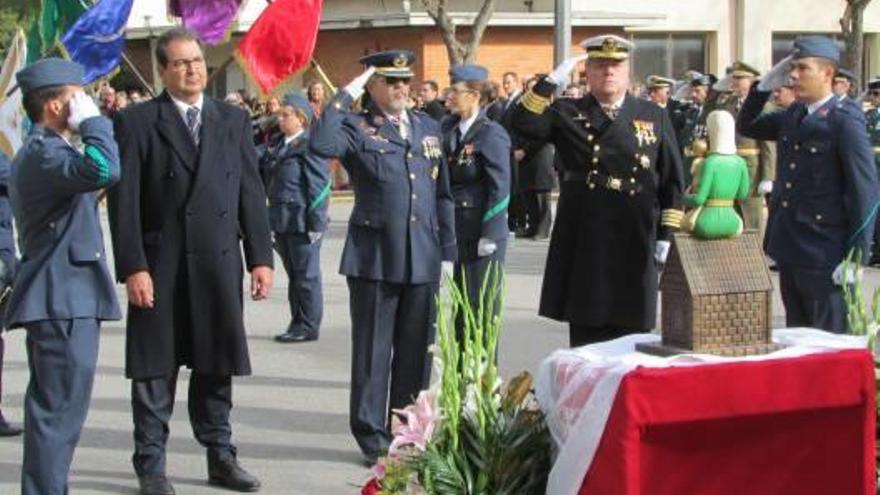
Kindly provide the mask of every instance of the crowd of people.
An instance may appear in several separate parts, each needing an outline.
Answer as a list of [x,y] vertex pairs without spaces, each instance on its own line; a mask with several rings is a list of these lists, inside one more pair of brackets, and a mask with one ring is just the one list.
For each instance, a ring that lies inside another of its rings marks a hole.
[[[845,310],[840,288],[858,275],[843,259],[855,248],[869,261],[880,194],[880,79],[869,82],[865,114],[832,39],[816,36],[798,38],[791,55],[765,74],[736,61],[722,78],[690,71],[680,81],[656,74],[637,87],[631,76],[632,42],[606,34],[582,42],[586,54],[568,59],[547,74],[524,77],[508,71],[494,84],[486,67],[469,64],[451,68],[448,88],[428,80],[413,88],[415,54],[402,49],[373,53],[358,61],[366,70],[332,95],[321,81],[308,83],[304,91],[256,102],[241,92],[230,92],[222,101],[206,96],[207,70],[199,38],[178,27],[157,39],[156,56],[165,91],[151,98],[102,85],[95,101],[82,91],[82,67],[61,59],[43,59],[16,74],[33,129],[12,164],[6,189],[19,236],[20,260],[3,260],[15,268],[4,325],[26,328],[31,380],[26,394],[22,494],[66,494],[68,469],[90,402],[101,321],[121,319],[113,281],[127,287],[126,375],[130,380],[135,447],[132,462],[143,495],[173,495],[166,468],[165,452],[180,366],[189,368],[188,410],[194,436],[206,448],[209,483],[239,491],[258,491],[260,480],[240,466],[230,423],[233,377],[251,374],[243,317],[243,272],[250,273],[250,298],[266,299],[274,283],[273,249],[287,274],[290,322],[275,340],[290,344],[318,340],[323,314],[320,256],[332,187],[344,184],[355,192],[339,272],[347,278],[352,334],[349,426],[368,464],[390,447],[390,410],[404,408],[429,383],[439,285],[443,277],[461,282],[469,302],[479,304],[484,276],[503,266],[511,237],[550,239],[539,314],[569,324],[570,345],[577,346],[655,329],[658,278],[700,170],[694,166],[711,149],[707,125],[715,111],[737,120],[736,154],[748,164],[750,188],[736,208],[747,228],[760,232],[768,255],[778,266],[787,324],[845,332]],[[107,268],[97,205],[106,192],[115,270]],[[559,189],[557,219],[552,218],[551,192]],[[21,433],[0,420],[0,433]]]

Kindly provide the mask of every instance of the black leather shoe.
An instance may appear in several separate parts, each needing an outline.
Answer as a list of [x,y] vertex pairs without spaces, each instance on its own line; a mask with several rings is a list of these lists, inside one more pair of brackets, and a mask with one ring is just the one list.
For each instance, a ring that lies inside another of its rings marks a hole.
[[274,341],[281,343],[297,343],[313,341],[317,340],[317,336],[307,333],[295,332],[291,332],[289,331],[275,336]]
[[1,421],[0,424],[0,437],[12,437],[16,436],[21,435],[23,431],[21,428],[17,427],[11,425],[5,421]]
[[229,459],[231,460],[219,461],[209,463],[209,484],[226,488],[232,490],[242,492],[255,492],[259,490],[261,486],[260,481],[241,467],[235,459]]
[[140,489],[140,495],[175,495],[175,490],[165,475],[158,474],[154,475],[147,475],[138,477]]

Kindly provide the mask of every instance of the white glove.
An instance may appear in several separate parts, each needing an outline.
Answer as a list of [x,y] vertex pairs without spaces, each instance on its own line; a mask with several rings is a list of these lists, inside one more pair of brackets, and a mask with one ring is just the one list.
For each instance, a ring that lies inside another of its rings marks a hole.
[[758,188],[758,192],[762,195],[766,195],[771,193],[773,189],[773,180],[764,180],[759,183]]
[[82,91],[76,91],[73,95],[68,104],[69,110],[68,124],[71,129],[78,132],[80,124],[85,120],[92,117],[100,116],[100,110],[91,98]]
[[841,262],[835,269],[832,274],[832,280],[834,285],[841,286],[845,283],[848,284],[852,284],[862,280],[863,274],[863,269],[861,266],[854,263]]
[[792,60],[792,56],[789,56],[783,59],[767,72],[761,79],[757,89],[760,91],[770,92],[783,86],[790,81],[790,67]]
[[665,264],[671,245],[670,241],[658,240],[656,242],[654,256],[658,264]]
[[491,255],[496,252],[497,248],[496,242],[490,239],[486,238],[480,238],[478,242],[478,247],[477,252],[479,257],[483,257]]
[[366,84],[375,71],[375,67],[371,66],[360,75],[350,82],[344,89],[352,98],[356,100],[362,96],[364,92],[364,88]]
[[570,80],[570,74],[578,64],[588,58],[587,53],[582,55],[576,56],[565,60],[561,63],[548,75],[547,79],[557,85],[567,84]]
[[310,232],[312,231],[308,232],[308,236],[311,244],[313,244],[318,241],[323,237],[323,233],[321,232]]
[[445,280],[453,280],[454,274],[454,263],[451,261],[441,261],[441,286]]

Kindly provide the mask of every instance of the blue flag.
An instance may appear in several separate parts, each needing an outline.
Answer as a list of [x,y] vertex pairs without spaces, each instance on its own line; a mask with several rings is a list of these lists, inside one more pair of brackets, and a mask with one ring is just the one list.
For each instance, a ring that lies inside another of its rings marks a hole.
[[85,83],[89,83],[108,74],[117,67],[125,42],[125,28],[134,0],[101,0],[81,16],[63,36],[61,41],[70,59],[85,67]]

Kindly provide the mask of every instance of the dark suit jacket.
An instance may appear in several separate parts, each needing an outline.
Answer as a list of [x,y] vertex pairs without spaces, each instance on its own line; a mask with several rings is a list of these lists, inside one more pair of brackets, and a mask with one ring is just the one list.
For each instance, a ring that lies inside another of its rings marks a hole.
[[423,112],[427,114],[439,123],[443,118],[447,116],[447,112],[445,107],[443,103],[436,99],[424,105]]
[[166,94],[118,113],[114,123],[123,167],[123,181],[111,191],[108,201],[118,281],[122,282],[133,273],[148,269],[153,279],[155,299],[154,309],[128,308],[126,375],[138,379],[166,376],[183,363],[200,373],[222,375],[250,374],[250,364],[242,317],[242,244],[247,268],[272,264],[272,250],[265,193],[259,177],[249,118],[243,110],[205,96],[202,112],[201,145],[197,148],[170,97]]

